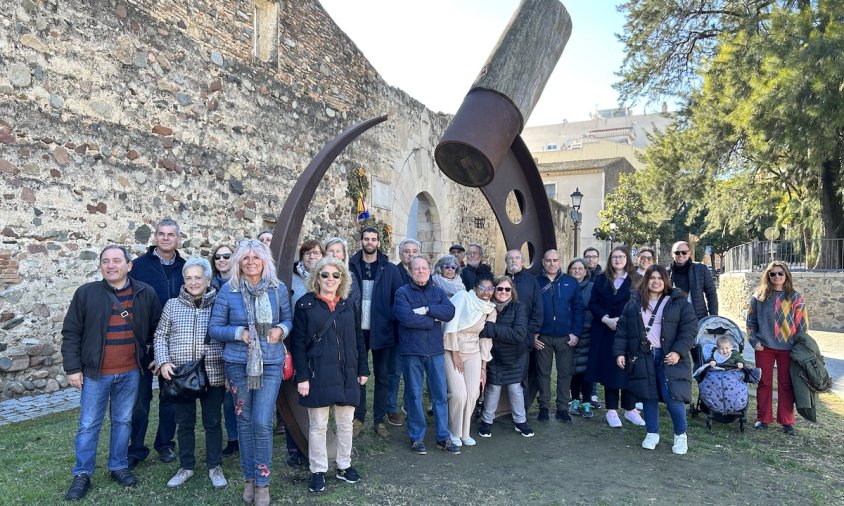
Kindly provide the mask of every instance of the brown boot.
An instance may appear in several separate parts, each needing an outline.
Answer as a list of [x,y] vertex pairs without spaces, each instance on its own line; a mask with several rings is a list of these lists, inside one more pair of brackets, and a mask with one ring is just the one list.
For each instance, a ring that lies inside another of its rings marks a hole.
[[270,501],[269,486],[256,486],[254,489],[255,493],[254,500],[254,506],[270,506]]
[[244,489],[242,498],[243,498],[244,503],[249,504],[253,504],[255,497],[255,485],[254,480],[245,480],[244,485]]

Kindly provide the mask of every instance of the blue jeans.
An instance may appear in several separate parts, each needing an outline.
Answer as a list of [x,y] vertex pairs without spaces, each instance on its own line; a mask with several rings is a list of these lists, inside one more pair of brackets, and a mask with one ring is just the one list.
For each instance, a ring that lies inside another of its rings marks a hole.
[[[138,387],[138,391],[132,415],[131,426],[131,433],[128,456],[138,461],[146,459],[150,452],[149,448],[145,445],[145,439],[149,423],[149,418],[152,395],[152,387],[153,375],[149,369],[141,371]],[[172,400],[160,395],[161,389],[161,378],[159,378],[159,422],[153,447],[159,453],[167,448],[174,449],[175,445],[174,439],[176,431],[175,408]]]
[[412,442],[424,440],[426,426],[422,394],[423,375],[427,377],[427,384],[432,396],[437,442],[449,439],[447,392],[444,355],[439,355],[431,357],[411,355],[402,356],[405,382],[405,396],[409,437]]
[[397,397],[403,368],[402,363],[402,358],[398,351],[398,345],[394,346],[394,351],[391,357],[389,373],[389,387],[386,408],[387,413],[397,413],[399,409]]
[[225,362],[225,369],[233,399],[238,428],[240,460],[244,479],[254,480],[257,486],[268,486],[271,468],[273,422],[275,417],[276,400],[282,379],[281,364],[264,364],[264,369],[261,389],[249,390],[247,386],[246,364]]
[[[675,435],[680,435],[685,433],[687,429],[686,414],[685,406],[684,402],[671,399],[668,389],[668,384],[665,375],[663,359],[664,360],[663,350],[660,348],[654,348],[654,363],[658,386],[672,421]],[[658,399],[643,401],[643,411],[646,428],[648,433],[659,433],[659,408]]]
[[228,441],[238,441],[237,420],[234,410],[234,402],[230,391],[229,391],[227,387],[223,397],[223,402],[222,406],[225,424],[225,427]]
[[110,402],[110,433],[108,466],[109,472],[128,468],[127,450],[130,436],[133,407],[137,394],[140,374],[138,368],[127,373],[108,375],[102,375],[97,379],[84,376],[80,402],[81,408],[79,426],[75,442],[76,463],[73,469],[73,476],[92,476],[95,469],[97,449],[100,430],[105,416],[106,410]]

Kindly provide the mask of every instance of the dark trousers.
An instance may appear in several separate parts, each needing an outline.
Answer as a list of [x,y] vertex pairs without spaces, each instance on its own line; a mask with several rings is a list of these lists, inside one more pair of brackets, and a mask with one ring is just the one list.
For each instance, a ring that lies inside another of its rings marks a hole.
[[593,389],[593,383],[585,381],[585,373],[580,373],[572,376],[570,389],[571,393],[571,398],[574,400],[579,400],[585,403],[587,402],[591,402],[591,397]]
[[395,368],[397,364],[393,357],[398,353],[395,345],[390,347],[376,350],[372,350],[374,375],[375,384],[373,406],[374,424],[384,423],[384,419],[386,414],[390,387],[390,377],[396,374]]
[[636,399],[631,393],[626,390],[622,390],[605,387],[605,401],[606,405],[605,408],[614,410],[619,408],[619,397],[621,406],[624,410],[631,410],[635,408]]
[[568,409],[570,385],[574,369],[574,347],[568,344],[568,336],[563,337],[540,335],[539,340],[546,345],[542,350],[536,350],[536,360],[538,380],[539,402],[540,408],[548,408],[551,394],[550,383],[552,368],[552,361],[556,360],[556,411]]
[[[206,466],[209,470],[222,464],[222,406],[225,389],[223,386],[210,388],[203,396],[198,399],[202,412],[202,422],[205,432]],[[196,400],[190,401],[178,401],[173,403],[177,428],[180,467],[189,470],[195,470],[195,448]]]
[[[132,428],[128,454],[128,458],[140,461],[146,459],[150,452],[149,448],[145,445],[145,438],[149,422],[149,416],[152,397],[152,386],[153,376],[150,370],[144,369],[140,378],[137,398],[133,409],[132,420]],[[176,428],[174,402],[160,395],[161,389],[161,380],[159,377],[159,423],[153,448],[160,453],[166,448],[175,449],[175,444],[174,440]]]
[[[360,402],[356,407],[354,413],[354,419],[362,422],[365,420],[367,411],[367,385],[360,385]],[[370,348],[370,330],[364,330],[363,332],[365,340],[365,345],[368,355]]]
[[536,361],[537,361],[537,350],[533,349],[524,356],[525,372],[523,382],[526,386],[524,393],[525,395],[525,412],[527,413],[537,396],[538,392],[538,373]]

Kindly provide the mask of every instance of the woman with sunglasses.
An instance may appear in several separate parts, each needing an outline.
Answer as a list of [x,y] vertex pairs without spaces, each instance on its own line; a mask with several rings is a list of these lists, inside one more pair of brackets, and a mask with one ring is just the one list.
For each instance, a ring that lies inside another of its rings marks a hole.
[[616,246],[611,252],[604,273],[593,278],[594,283],[589,305],[593,320],[591,330],[589,357],[585,379],[590,382],[600,382],[604,387],[607,424],[615,429],[623,426],[617,411],[619,407],[625,409],[625,419],[637,426],[644,426],[645,422],[635,407],[636,399],[625,388],[625,372],[617,367],[613,347],[619,318],[639,279],[631,260],[629,249],[625,246]]
[[360,386],[366,383],[369,373],[364,338],[360,322],[360,315],[347,300],[351,283],[347,264],[329,255],[316,263],[312,275],[308,278],[307,293],[300,298],[296,305],[291,343],[300,405],[308,409],[309,427],[309,460],[311,475],[309,486],[310,492],[321,492],[325,487],[325,474],[328,470],[328,457],[326,443],[329,410],[333,406],[337,433],[336,478],[353,484],[361,478],[351,464],[352,439],[354,410],[360,401]]
[[461,268],[459,259],[452,255],[445,255],[436,262],[432,279],[433,284],[443,290],[449,298],[456,293],[466,290],[460,275]]
[[492,301],[496,307],[496,321],[486,321],[480,336],[492,339],[492,359],[487,364],[487,377],[482,417],[478,432],[481,437],[491,437],[491,427],[495,417],[502,389],[506,388],[513,419],[516,429],[523,437],[532,437],[534,433],[527,423],[522,383],[529,349],[524,345],[528,338],[528,311],[526,306],[518,301],[517,291],[512,279],[507,275],[497,277],[493,282],[495,289]]
[[233,397],[237,420],[241,467],[245,481],[243,500],[248,504],[264,506],[270,503],[269,488],[272,454],[272,425],[276,399],[282,379],[282,365],[286,354],[282,340],[292,329],[292,316],[287,288],[276,276],[276,268],[269,249],[260,241],[255,239],[241,241],[232,259],[232,273],[228,283],[221,288],[212,311],[209,327],[209,338],[224,343],[223,357],[228,385]]
[[449,299],[455,308],[455,316],[444,326],[445,371],[448,396],[448,426],[454,446],[471,445],[477,444],[470,434],[471,417],[480,394],[481,383],[486,381],[486,367],[491,358],[491,339],[480,339],[480,334],[486,323],[496,321],[496,305],[491,300],[494,291],[493,280],[483,273],[476,280],[474,290],[458,292]]
[[761,278],[759,287],[751,298],[749,310],[746,321],[749,343],[754,347],[756,362],[762,373],[757,392],[757,421],[753,427],[765,430],[773,421],[773,374],[775,363],[777,372],[777,422],[781,424],[785,433],[794,436],[794,395],[792,387],[790,373],[792,338],[795,334],[806,331],[808,327],[808,316],[803,297],[794,289],[792,276],[786,264],[781,261],[773,261],[767,267]]
[[[221,244],[213,249],[209,259],[211,267],[212,274],[210,285],[218,293],[230,277],[232,264],[231,259],[234,251],[234,247],[227,244]],[[230,391],[226,388],[223,398],[223,412],[227,437],[227,444],[223,451],[223,456],[228,456],[233,454],[239,450],[238,436],[237,431],[237,423],[232,396]]]

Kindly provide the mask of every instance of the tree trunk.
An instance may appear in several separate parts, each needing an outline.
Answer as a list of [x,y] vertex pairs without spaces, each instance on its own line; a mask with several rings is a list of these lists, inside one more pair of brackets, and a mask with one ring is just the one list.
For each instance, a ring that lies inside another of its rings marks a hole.
[[840,241],[844,235],[844,202],[839,194],[840,182],[842,178],[842,168],[841,157],[824,161],[821,166],[820,179],[820,192],[822,229],[822,238],[817,267],[823,269],[844,269],[844,262]]

